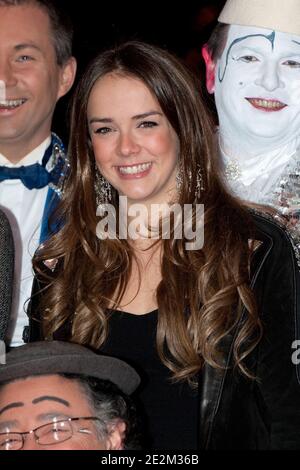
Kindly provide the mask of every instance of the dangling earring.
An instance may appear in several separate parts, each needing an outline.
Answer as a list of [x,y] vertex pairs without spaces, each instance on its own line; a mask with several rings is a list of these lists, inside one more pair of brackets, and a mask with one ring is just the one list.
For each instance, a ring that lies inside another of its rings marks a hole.
[[94,185],[96,197],[96,202],[97,206],[108,203],[110,202],[112,198],[111,185],[102,175],[99,171],[96,165],[95,166],[95,180]]
[[183,170],[181,164],[178,168],[178,170],[176,176],[176,188],[178,192],[180,192],[182,187],[183,181]]

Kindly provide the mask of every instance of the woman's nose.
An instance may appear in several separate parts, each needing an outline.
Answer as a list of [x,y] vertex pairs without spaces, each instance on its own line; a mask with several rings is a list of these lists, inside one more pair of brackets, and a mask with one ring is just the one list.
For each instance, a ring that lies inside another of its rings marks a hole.
[[121,133],[119,140],[118,146],[119,154],[122,156],[130,156],[135,154],[139,152],[140,148],[140,146],[137,142],[135,137],[130,133]]

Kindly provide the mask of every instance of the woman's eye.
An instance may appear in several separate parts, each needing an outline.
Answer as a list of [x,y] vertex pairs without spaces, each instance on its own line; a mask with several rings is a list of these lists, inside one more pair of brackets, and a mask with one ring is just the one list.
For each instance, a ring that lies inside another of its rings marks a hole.
[[106,134],[110,132],[111,130],[110,128],[106,127],[102,127],[97,129],[93,132],[96,134]]
[[255,56],[247,55],[245,56],[243,56],[238,59],[240,61],[242,61],[247,63],[251,63],[258,62],[258,60]]
[[298,62],[294,60],[288,60],[284,62],[283,65],[286,65],[292,68],[300,68],[300,62]]
[[150,121],[145,121],[141,123],[140,122],[139,127],[144,128],[150,128],[154,127],[158,125],[156,122]]

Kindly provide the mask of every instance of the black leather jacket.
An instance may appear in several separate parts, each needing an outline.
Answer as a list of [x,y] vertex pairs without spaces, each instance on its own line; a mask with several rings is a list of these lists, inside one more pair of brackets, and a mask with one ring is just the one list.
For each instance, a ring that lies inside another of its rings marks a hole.
[[[247,379],[235,369],[230,367],[221,372],[207,365],[201,370],[199,388],[200,400],[199,421],[200,437],[199,448],[212,450],[229,449],[239,450],[270,449],[300,449],[300,366],[292,361],[294,341],[300,340],[300,276],[296,253],[287,231],[276,223],[259,214],[253,214],[256,229],[255,238],[261,242],[254,254],[251,269],[252,287],[256,295],[264,332],[262,340],[248,358],[248,366],[256,376],[256,380]],[[29,341],[41,338],[38,322],[33,321],[32,317],[37,308],[36,301],[32,300]],[[225,354],[225,362],[229,367],[232,363],[232,346],[234,335],[226,339],[224,346]],[[61,335],[55,339],[63,339]]]

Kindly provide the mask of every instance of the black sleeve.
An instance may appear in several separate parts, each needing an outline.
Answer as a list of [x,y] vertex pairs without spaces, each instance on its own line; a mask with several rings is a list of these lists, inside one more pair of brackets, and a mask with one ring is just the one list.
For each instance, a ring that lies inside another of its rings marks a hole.
[[300,306],[300,286],[299,269],[293,246],[286,231],[282,230],[277,238],[273,239],[273,245],[268,259],[259,275],[258,283],[259,289],[258,294],[259,308],[263,325],[264,333],[258,349],[257,375],[259,380],[258,389],[266,407],[270,430],[270,449],[294,449],[300,450],[300,398],[299,365],[297,360],[297,353],[295,349],[295,341],[300,340],[299,324]]

